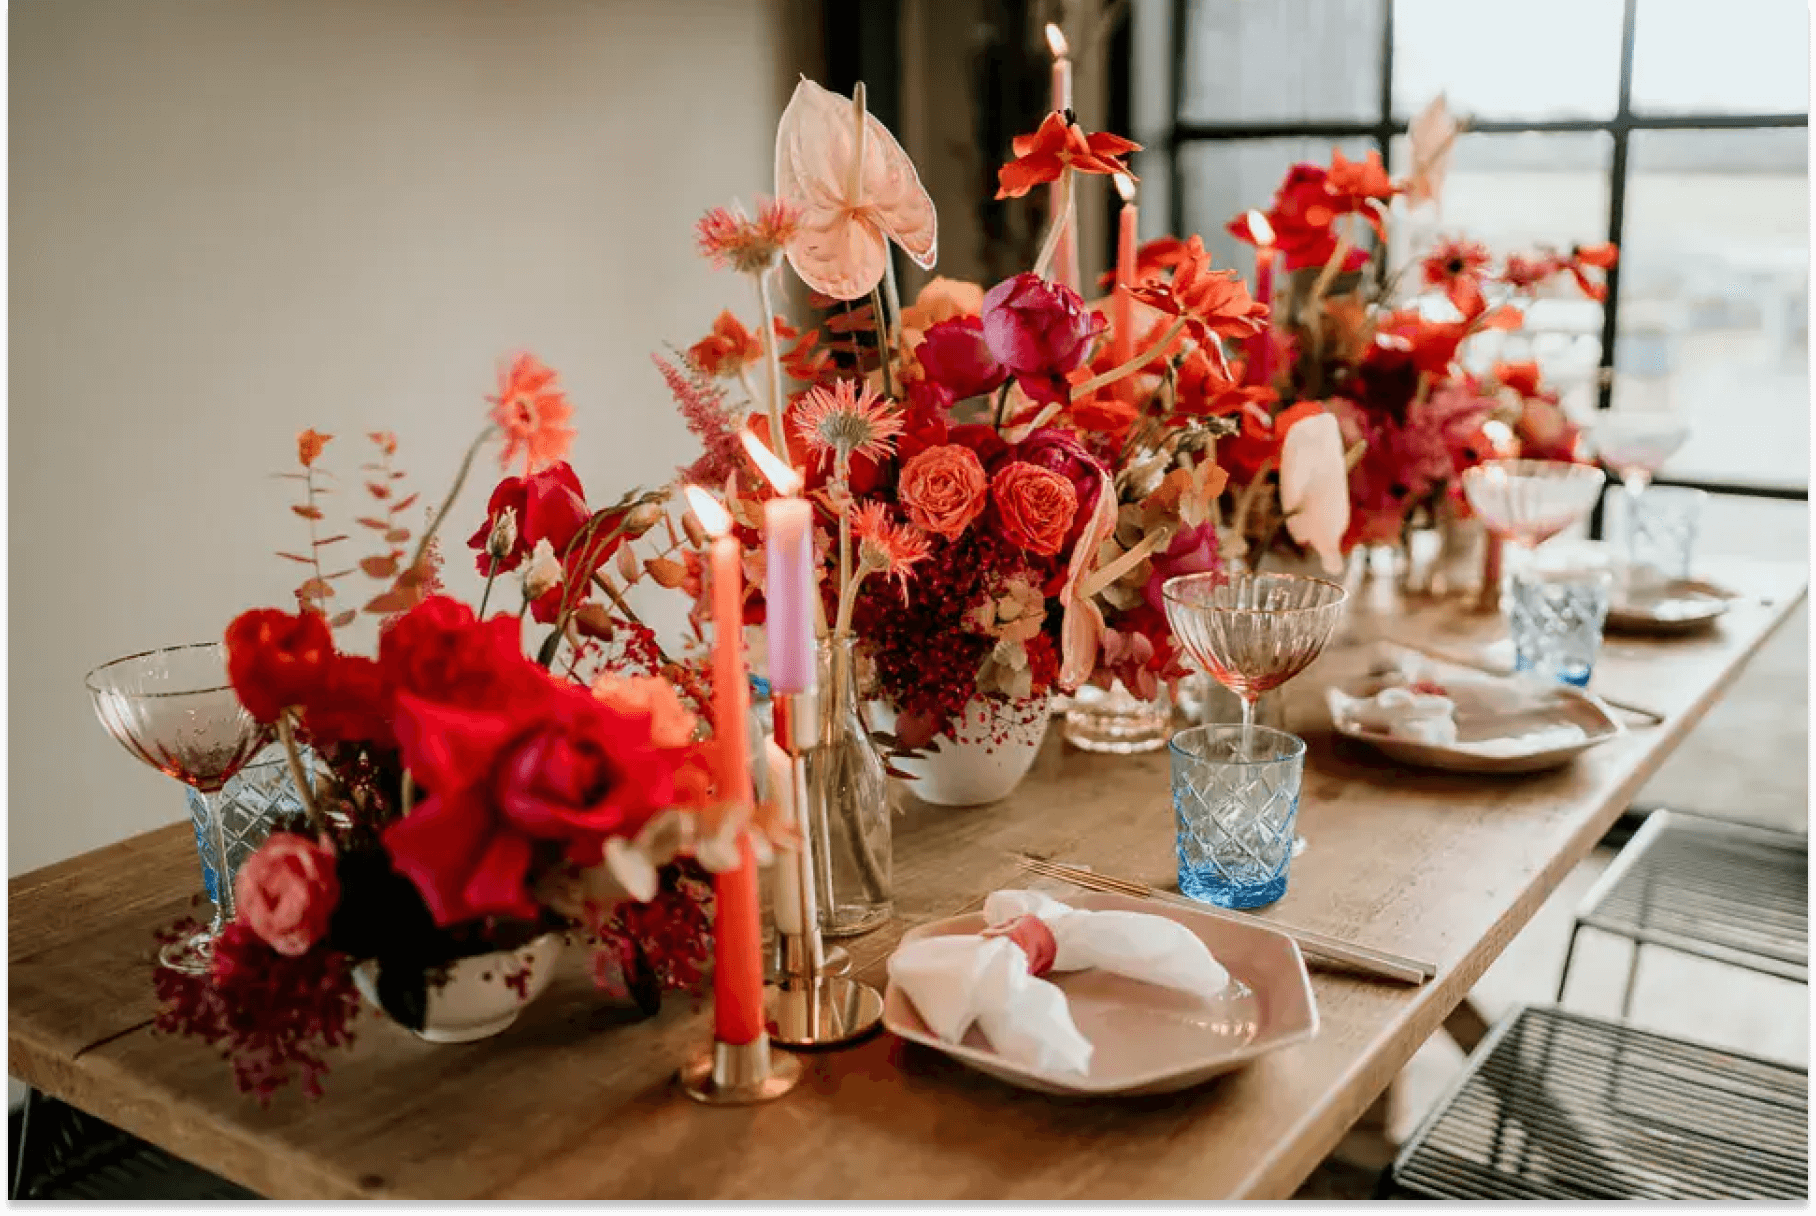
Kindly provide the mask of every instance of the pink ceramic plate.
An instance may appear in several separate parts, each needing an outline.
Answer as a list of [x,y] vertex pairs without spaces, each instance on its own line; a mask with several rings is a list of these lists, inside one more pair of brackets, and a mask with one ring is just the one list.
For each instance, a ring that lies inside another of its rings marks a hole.
[[[935,1048],[980,1071],[1019,1087],[1054,1094],[1155,1094],[1186,1089],[1241,1066],[1266,1053],[1310,1038],[1318,1029],[1318,1017],[1308,974],[1296,943],[1264,925],[1230,922],[1164,903],[1105,893],[1066,895],[1063,902],[1087,910],[1124,910],[1164,917],[1191,928],[1231,975],[1231,985],[1215,997],[1203,998],[1095,970],[1048,976],[1066,993],[1075,1024],[1095,1048],[1088,1076],[1038,1073],[998,1056],[975,1026],[959,1044],[943,1042],[927,1027],[905,995],[892,983],[885,996],[884,1025],[899,1037]],[[913,929],[902,939],[981,932],[985,923],[981,913],[934,922]]]

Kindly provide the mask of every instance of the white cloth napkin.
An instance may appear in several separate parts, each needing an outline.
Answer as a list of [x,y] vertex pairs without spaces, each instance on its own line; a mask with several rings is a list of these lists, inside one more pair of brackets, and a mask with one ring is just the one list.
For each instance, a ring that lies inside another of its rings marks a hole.
[[1406,687],[1392,686],[1381,690],[1369,697],[1353,697],[1336,688],[1326,690],[1333,719],[1352,728],[1438,746],[1452,746],[1458,741],[1454,701],[1447,696],[1415,692]]
[[[936,1036],[957,1044],[975,1022],[997,1054],[1038,1072],[1087,1074],[1094,1047],[1075,1026],[1062,990],[1030,973],[1028,956],[1020,945],[1006,937],[947,935],[919,939],[901,946],[889,960],[888,972]],[[1038,892],[1005,889],[988,896],[983,913],[990,928],[1004,927],[1022,916],[1037,916],[1054,935],[1054,972],[1096,968],[1138,980],[1211,998],[1228,985],[1230,976],[1191,929],[1164,917],[1124,911],[1078,910]]]

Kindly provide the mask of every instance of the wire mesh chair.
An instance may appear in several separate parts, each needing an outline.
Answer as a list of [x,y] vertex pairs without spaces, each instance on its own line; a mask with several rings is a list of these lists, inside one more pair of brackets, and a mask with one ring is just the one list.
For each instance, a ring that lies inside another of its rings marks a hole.
[[42,1093],[28,1091],[25,1106],[12,1117],[13,1153],[10,1162],[9,1193],[12,1199],[133,1200],[255,1200],[260,1196],[178,1158],[137,1137]]
[[1620,1016],[1630,1016],[1643,947],[1659,947],[1807,984],[1807,836],[1671,811],[1654,811],[1578,906],[1556,999],[1563,1004],[1579,934],[1586,926],[1633,942]]

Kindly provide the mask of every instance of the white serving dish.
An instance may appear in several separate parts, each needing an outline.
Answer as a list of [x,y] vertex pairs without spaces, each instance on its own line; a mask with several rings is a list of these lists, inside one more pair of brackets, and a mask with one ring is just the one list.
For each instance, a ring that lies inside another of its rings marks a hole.
[[[1094,1047],[1088,1075],[1036,1073],[998,1055],[974,1026],[960,1043],[945,1043],[928,1028],[904,993],[892,982],[885,993],[883,1025],[902,1038],[934,1048],[979,1071],[1021,1088],[1058,1095],[1161,1094],[1186,1089],[1242,1066],[1260,1056],[1312,1037],[1319,1027],[1316,1005],[1303,959],[1293,940],[1263,924],[1232,921],[1161,902],[1105,893],[1068,894],[1062,902],[1087,910],[1125,910],[1172,919],[1194,931],[1231,975],[1231,986],[1209,999],[1094,970],[1047,975],[1066,994],[1075,1025]],[[981,912],[920,925],[903,936],[904,943],[928,936],[980,933],[986,924]]]

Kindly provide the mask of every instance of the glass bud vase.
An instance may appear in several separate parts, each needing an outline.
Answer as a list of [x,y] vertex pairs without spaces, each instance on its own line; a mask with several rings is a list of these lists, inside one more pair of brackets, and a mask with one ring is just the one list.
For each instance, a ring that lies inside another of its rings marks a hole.
[[1082,750],[1104,753],[1133,754],[1158,750],[1165,746],[1171,735],[1171,699],[1165,686],[1161,684],[1153,700],[1143,700],[1132,693],[1116,678],[1108,690],[1088,685],[1080,687],[1073,695],[1064,715],[1064,735],[1067,741]]
[[832,937],[854,936],[878,927],[892,915],[890,782],[885,761],[871,735],[858,695],[852,643],[849,638],[823,641],[818,648],[821,739],[808,755],[806,764],[807,810],[813,830],[814,865],[822,934]]

